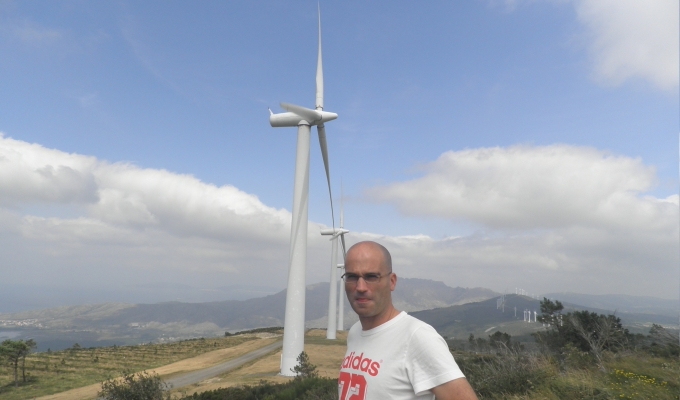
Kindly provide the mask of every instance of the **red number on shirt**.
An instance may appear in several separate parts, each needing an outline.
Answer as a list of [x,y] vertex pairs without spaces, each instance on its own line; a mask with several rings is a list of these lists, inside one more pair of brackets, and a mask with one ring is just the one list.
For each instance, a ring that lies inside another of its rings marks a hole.
[[338,400],[345,400],[351,381],[351,374],[347,372],[341,372],[339,378],[338,382],[340,395]]
[[366,381],[364,376],[359,374],[351,374],[347,372],[341,372],[338,382],[340,394],[339,399],[342,400],[365,400],[366,390]]
[[352,374],[351,382],[349,391],[351,395],[348,400],[365,400],[366,383],[365,376],[357,374]]

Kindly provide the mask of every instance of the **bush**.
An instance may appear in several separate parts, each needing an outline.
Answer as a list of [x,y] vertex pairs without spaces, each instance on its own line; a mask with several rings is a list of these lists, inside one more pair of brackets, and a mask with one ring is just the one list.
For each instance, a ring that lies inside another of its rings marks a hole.
[[555,375],[555,369],[548,358],[532,354],[527,354],[516,350],[506,349],[504,351],[490,355],[479,355],[468,357],[455,357],[458,363],[470,384],[475,390],[480,398],[504,398],[510,395],[519,395],[528,393],[551,376]]
[[680,355],[680,346],[678,342],[678,336],[659,325],[653,324],[650,330],[650,334],[648,339],[650,343],[644,348],[653,355],[660,357],[671,358],[678,358]]
[[576,369],[586,369],[595,363],[594,359],[590,353],[582,351],[570,343],[567,343],[562,350],[561,354],[566,367]]
[[118,379],[109,379],[102,384],[102,389],[98,394],[98,398],[104,400],[170,400],[173,398],[168,391],[171,388],[156,374],[151,374],[147,372],[141,372],[135,373],[126,372],[122,378]]
[[323,378],[317,378],[297,379],[281,384],[273,384],[262,381],[259,385],[255,386],[229,387],[201,393],[197,393],[187,397],[187,399],[198,400],[257,400],[261,399],[276,400],[293,400],[297,399],[304,400],[335,400],[338,396],[338,388],[336,379]]
[[[630,348],[635,342],[635,336],[630,334],[627,329],[623,328],[620,318],[612,314],[608,315],[585,311],[575,311],[562,315],[563,305],[545,298],[541,303],[542,316],[538,320],[549,324],[549,330],[532,334],[537,342],[542,346],[544,350],[549,350],[559,357],[561,361],[565,363],[565,355],[573,355],[576,351],[589,352],[600,369],[605,370],[604,356],[608,352],[614,353],[626,348]],[[569,351],[565,353],[564,349],[568,347]],[[580,358],[585,361],[585,356]]]
[[249,330],[240,331],[233,333],[225,332],[225,337],[244,334],[263,333],[275,333],[283,330],[283,327],[268,327],[264,328],[257,328]]

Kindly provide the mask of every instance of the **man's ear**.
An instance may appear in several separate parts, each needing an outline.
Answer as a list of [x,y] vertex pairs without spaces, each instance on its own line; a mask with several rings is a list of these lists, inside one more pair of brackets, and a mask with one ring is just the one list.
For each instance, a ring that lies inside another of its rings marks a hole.
[[390,278],[390,287],[391,291],[394,291],[396,286],[397,280],[397,276],[395,273],[391,273]]

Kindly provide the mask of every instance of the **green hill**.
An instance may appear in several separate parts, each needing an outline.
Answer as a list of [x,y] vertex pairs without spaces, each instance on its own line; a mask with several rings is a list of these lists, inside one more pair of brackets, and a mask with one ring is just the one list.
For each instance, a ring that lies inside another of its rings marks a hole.
[[[441,334],[446,337],[460,339],[466,339],[471,333],[478,337],[484,337],[496,331],[505,332],[520,340],[532,341],[528,335],[544,328],[541,323],[530,323],[524,322],[524,310],[530,310],[534,321],[534,310],[540,315],[540,301],[521,295],[510,294],[505,296],[505,310],[497,308],[497,297],[483,301],[409,313],[415,317],[424,321],[431,325]],[[622,319],[624,326],[634,333],[647,333],[653,322],[674,329],[677,325],[677,317],[648,313],[619,312],[615,314]],[[616,312],[612,310],[583,306],[562,301],[565,307],[564,312],[576,310],[585,310],[601,314],[611,314]]]
[[522,336],[543,328],[541,323],[524,323],[524,309],[532,310],[532,319],[533,320],[533,310],[540,314],[539,301],[525,296],[511,294],[505,296],[505,307],[500,309],[496,307],[498,297],[478,302],[410,313],[415,317],[424,321],[431,325],[441,334],[446,337],[460,339],[466,338],[471,334],[483,337],[498,330],[508,333],[514,336]]

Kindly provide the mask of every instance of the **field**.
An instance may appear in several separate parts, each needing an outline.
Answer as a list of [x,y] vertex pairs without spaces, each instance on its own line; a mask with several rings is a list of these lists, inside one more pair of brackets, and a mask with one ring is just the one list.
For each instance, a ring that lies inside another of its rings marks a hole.
[[[174,392],[180,394],[193,394],[225,387],[244,385],[258,385],[262,380],[273,383],[279,383],[288,382],[290,378],[279,376],[281,350],[229,373],[207,380],[195,385],[175,390]],[[311,364],[316,365],[320,377],[337,378],[339,373],[339,368],[345,355],[346,345],[346,332],[339,332],[337,340],[326,340],[326,330],[311,330],[305,336],[305,351],[309,356]]]
[[[22,400],[60,392],[101,382],[111,377],[121,376],[122,371],[138,371],[155,368],[217,350],[234,348],[247,342],[257,340],[257,335],[240,335],[236,336],[188,340],[165,344],[151,344],[136,346],[117,346],[85,349],[74,345],[71,349],[60,351],[35,353],[28,356],[25,361],[26,383],[14,389],[13,370],[7,365],[1,365],[0,370],[0,397],[4,400]],[[19,381],[23,380],[19,369]]]

